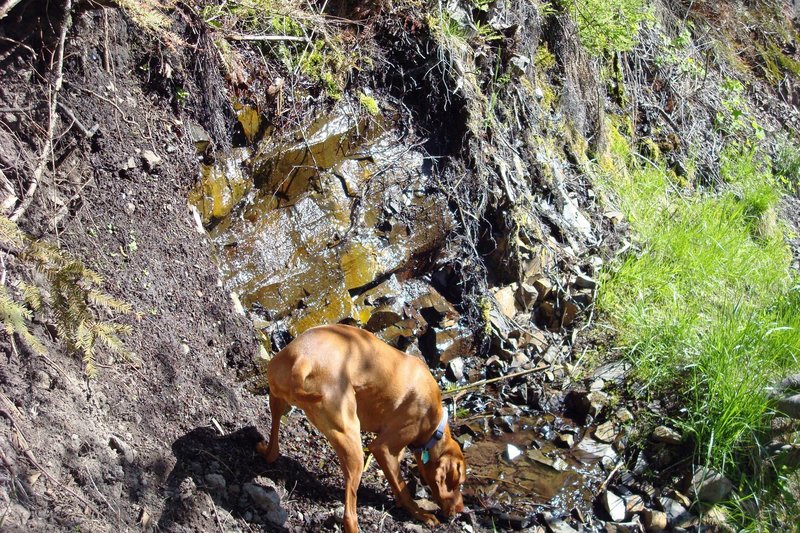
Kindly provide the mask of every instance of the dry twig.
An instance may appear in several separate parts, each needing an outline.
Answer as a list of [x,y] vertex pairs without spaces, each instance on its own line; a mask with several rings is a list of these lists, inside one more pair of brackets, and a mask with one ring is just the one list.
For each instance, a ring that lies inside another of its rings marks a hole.
[[480,387],[489,384],[541,371],[550,368],[550,365],[545,363],[541,363],[533,368],[494,378],[481,380],[453,389],[446,391],[442,394],[443,398],[448,398],[456,396],[460,392],[471,389]]

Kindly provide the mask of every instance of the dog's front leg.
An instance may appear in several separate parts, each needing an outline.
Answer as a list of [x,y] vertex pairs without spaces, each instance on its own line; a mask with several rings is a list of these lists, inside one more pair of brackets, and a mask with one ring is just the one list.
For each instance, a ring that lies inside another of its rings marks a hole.
[[399,504],[410,512],[414,518],[430,526],[436,526],[439,522],[436,517],[420,508],[412,497],[405,482],[402,478],[400,472],[400,456],[404,447],[394,451],[385,438],[379,435],[368,445],[369,449],[382,469]]

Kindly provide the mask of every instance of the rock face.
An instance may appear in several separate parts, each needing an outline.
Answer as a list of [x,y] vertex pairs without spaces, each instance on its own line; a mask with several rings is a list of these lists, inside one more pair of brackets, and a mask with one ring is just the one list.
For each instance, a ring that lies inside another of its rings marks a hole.
[[[227,284],[238,295],[243,305],[262,317],[275,329],[287,330],[292,336],[317,325],[346,321],[365,327],[388,342],[404,348],[426,334],[421,344],[429,360],[442,364],[457,356],[471,353],[473,336],[457,325],[459,316],[452,304],[427,282],[412,277],[418,262],[434,259],[442,250],[453,221],[444,196],[427,193],[429,176],[421,152],[405,148],[395,132],[383,121],[365,119],[344,103],[332,112],[302,127],[292,141],[265,138],[253,154],[241,151],[206,168],[191,198],[210,230]],[[241,166],[252,167],[252,182],[242,179]]]

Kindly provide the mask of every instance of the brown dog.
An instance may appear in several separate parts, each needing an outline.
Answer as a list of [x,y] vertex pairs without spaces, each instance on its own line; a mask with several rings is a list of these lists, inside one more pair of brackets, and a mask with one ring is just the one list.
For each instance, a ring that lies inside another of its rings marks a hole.
[[382,469],[398,502],[416,518],[431,526],[439,523],[433,515],[422,510],[414,501],[400,475],[400,458],[404,448],[409,447],[414,451],[421,474],[445,516],[452,516],[464,510],[460,487],[465,479],[465,461],[461,450],[451,436],[438,387],[425,363],[388,345],[370,333],[350,326],[333,325],[314,328],[303,333],[276,355],[268,364],[268,375],[272,421],[269,445],[261,441],[255,449],[269,462],[274,462],[279,454],[279,427],[281,417],[290,404],[302,409],[310,421],[328,438],[340,461],[344,476],[345,488],[344,526],[347,533],[357,532],[356,493],[361,479],[364,463],[361,430],[377,434],[369,448]]

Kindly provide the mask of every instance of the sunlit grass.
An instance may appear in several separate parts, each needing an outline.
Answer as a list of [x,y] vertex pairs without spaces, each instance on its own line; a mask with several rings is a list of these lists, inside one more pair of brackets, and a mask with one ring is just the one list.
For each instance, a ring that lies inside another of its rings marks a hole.
[[800,289],[790,269],[791,255],[774,212],[781,192],[767,166],[750,150],[732,149],[725,152],[721,173],[722,185],[694,191],[655,162],[634,160],[629,153],[617,154],[619,171],[608,171],[604,183],[608,193],[617,199],[630,224],[635,247],[606,272],[597,303],[618,331],[618,340],[636,369],[634,390],[643,396],[679,398],[680,410],[675,412],[675,422],[697,444],[695,462],[723,469],[737,483],[754,486],[751,466],[773,417],[765,388],[782,376],[800,370]]

